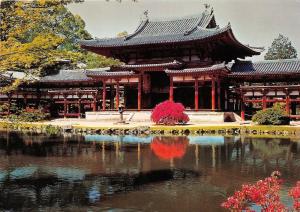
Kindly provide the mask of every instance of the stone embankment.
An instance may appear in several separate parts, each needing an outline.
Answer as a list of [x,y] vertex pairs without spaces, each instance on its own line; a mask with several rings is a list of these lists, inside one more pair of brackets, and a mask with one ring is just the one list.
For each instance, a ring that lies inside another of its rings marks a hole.
[[242,125],[239,123],[212,123],[183,125],[171,126],[152,125],[151,123],[137,124],[122,124],[96,123],[72,122],[63,121],[36,123],[11,123],[2,121],[0,124],[0,129],[7,130],[25,131],[28,132],[53,134],[62,133],[87,134],[98,134],[121,135],[137,135],[141,136],[148,135],[227,135],[235,136],[242,135],[248,136],[267,137],[300,137],[300,126],[269,126],[247,125]]

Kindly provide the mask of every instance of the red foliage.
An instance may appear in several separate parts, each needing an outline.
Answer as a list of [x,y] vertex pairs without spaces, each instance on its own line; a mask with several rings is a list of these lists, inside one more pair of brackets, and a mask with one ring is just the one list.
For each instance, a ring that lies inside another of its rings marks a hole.
[[189,138],[181,136],[183,137],[156,137],[152,140],[151,145],[151,149],[160,159],[165,160],[169,160],[175,158],[181,158],[185,155],[188,144],[188,139]]
[[294,187],[290,190],[289,194],[294,200],[294,207],[296,210],[300,210],[300,181],[298,181],[295,187]]
[[183,105],[180,103],[176,103],[172,101],[167,100],[155,106],[155,107],[152,112],[151,116],[151,120],[157,124],[169,125],[182,124],[186,123],[190,120],[189,119],[188,115],[184,113],[185,109]]
[[[250,184],[242,185],[242,189],[240,191],[236,191],[233,196],[229,197],[225,202],[221,204],[221,206],[232,211],[254,211],[249,207],[254,204],[260,206],[262,211],[267,212],[271,212],[275,211],[279,212],[286,211],[290,211],[281,203],[279,195],[280,187],[282,181],[280,178],[279,180],[280,174],[278,171],[272,172],[272,176],[259,181],[252,185]],[[294,201],[294,210],[300,210],[300,180],[296,186],[290,190],[289,195],[293,197]]]

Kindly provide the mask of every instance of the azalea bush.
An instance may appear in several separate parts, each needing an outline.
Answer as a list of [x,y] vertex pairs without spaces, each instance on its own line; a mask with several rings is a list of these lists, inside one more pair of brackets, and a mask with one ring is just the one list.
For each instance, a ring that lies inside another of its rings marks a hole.
[[285,110],[285,105],[283,104],[277,103],[271,108],[270,108],[263,110],[258,111],[252,118],[252,121],[262,125],[278,125],[289,124],[289,118]]
[[183,105],[180,103],[176,103],[172,101],[165,101],[161,103],[157,105],[156,105],[152,112],[151,116],[151,120],[156,124],[169,125],[183,124],[187,123],[189,120],[188,114],[184,113],[185,109]]
[[[246,184],[242,186],[241,190],[235,192],[233,196],[229,197],[225,202],[221,204],[221,206],[232,211],[253,211],[250,206],[258,205],[261,209],[261,211],[267,212],[276,211],[280,212],[289,211],[293,211],[293,210],[286,207],[280,200],[279,192],[280,192],[282,181],[280,178],[280,172],[276,171],[277,172],[273,172],[271,176],[262,180],[260,180],[254,184]],[[294,211],[299,211],[300,209],[300,180],[293,189],[290,190],[289,195],[293,198],[294,202]]]
[[298,181],[295,187],[294,187],[290,190],[289,195],[293,198],[294,202],[293,206],[295,210],[296,210],[300,211],[300,181]]

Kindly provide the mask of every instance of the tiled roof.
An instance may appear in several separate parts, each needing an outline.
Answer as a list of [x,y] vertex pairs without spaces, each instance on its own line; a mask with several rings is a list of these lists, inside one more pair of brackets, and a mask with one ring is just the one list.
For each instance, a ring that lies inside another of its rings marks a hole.
[[107,38],[101,39],[85,40],[79,41],[82,48],[99,53],[101,50],[103,54],[111,54],[104,50],[112,48],[120,48],[136,46],[149,45],[170,44],[197,41],[204,41],[208,39],[217,39],[217,37],[223,35],[228,37],[226,40],[228,46],[238,49],[242,56],[247,56],[258,55],[264,50],[261,48],[256,48],[244,45],[236,39],[232,31],[230,24],[222,28],[216,26],[213,10],[206,10],[201,15],[182,18],[171,20],[159,20],[155,21],[147,19],[142,21],[135,32],[125,37]]
[[227,26],[221,29],[217,28],[213,29],[208,29],[198,28],[194,31],[191,33],[186,35],[183,33],[178,34],[174,34],[164,35],[166,34],[151,36],[140,36],[142,37],[135,36],[129,39],[119,38],[100,39],[80,41],[81,46],[94,47],[116,47],[131,46],[140,45],[169,43],[180,42],[199,40],[200,40],[218,35],[229,30],[230,29],[230,25]]
[[58,74],[45,76],[46,77],[42,77],[40,81],[43,82],[49,82],[66,81],[84,81],[91,80],[91,78],[87,76],[84,70],[60,70]]
[[134,75],[134,72],[130,71],[117,71],[111,72],[113,71],[109,71],[108,72],[109,68],[99,68],[99,69],[79,70],[60,70],[58,74],[53,75],[49,75],[41,78],[40,82],[66,82],[71,81],[69,82],[76,81],[87,81],[92,80],[92,76],[106,77],[113,76],[129,76]]
[[150,64],[128,64],[122,65],[119,67],[124,68],[133,68],[131,69],[138,68],[144,68],[161,67],[176,67],[182,65],[182,63],[178,61],[174,60],[173,62],[162,63]]
[[229,71],[226,66],[225,63],[220,63],[222,64],[216,64],[211,66],[198,68],[191,68],[180,70],[166,70],[165,72],[168,74],[187,74],[187,73],[191,74],[191,73],[195,74],[208,73],[212,73],[216,71],[224,70]]
[[147,44],[154,44],[170,42],[175,42],[184,41],[203,38],[212,36],[212,35],[220,33],[223,30],[215,29],[210,30],[206,29],[211,22],[212,22],[211,26],[215,27],[215,24],[213,10],[206,10],[201,14],[196,16],[184,17],[180,19],[166,20],[149,20],[148,18],[142,21],[141,22],[135,31],[135,32],[125,37],[121,37],[105,39],[100,39],[80,41],[81,46],[104,47],[108,47],[127,46]]
[[39,77],[32,75],[34,74],[28,73],[17,71],[7,71],[5,72],[1,74],[0,73],[0,78],[10,79],[10,80],[14,79],[18,79],[33,80],[39,80]]
[[134,72],[130,71],[113,71],[115,72],[102,71],[92,70],[94,71],[87,70],[86,73],[87,76],[97,76],[101,77],[118,76],[129,76],[134,75]]
[[213,11],[205,10],[204,12],[199,15],[184,17],[180,19],[166,20],[148,20],[148,19],[141,22],[141,23],[134,33],[126,37],[127,40],[133,37],[137,38],[140,37],[157,36],[164,35],[187,34],[191,33],[194,30],[198,27],[203,28],[207,28],[207,27],[212,20],[214,16]]
[[230,68],[232,72],[230,75],[234,77],[235,76],[242,76],[257,75],[261,75],[292,74],[300,74],[300,60],[298,59],[287,59],[285,60],[273,60],[256,62],[246,61],[237,61],[236,63],[232,64],[231,64],[227,67]]

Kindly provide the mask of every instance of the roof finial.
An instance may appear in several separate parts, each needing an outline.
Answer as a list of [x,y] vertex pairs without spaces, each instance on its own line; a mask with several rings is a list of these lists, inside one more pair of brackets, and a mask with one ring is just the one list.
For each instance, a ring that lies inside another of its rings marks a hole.
[[204,5],[205,9],[208,9],[212,6],[210,4],[206,3]]
[[148,19],[148,12],[149,14],[148,10],[145,10],[143,14],[144,14],[144,18],[147,19]]

